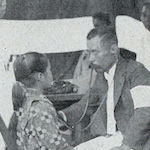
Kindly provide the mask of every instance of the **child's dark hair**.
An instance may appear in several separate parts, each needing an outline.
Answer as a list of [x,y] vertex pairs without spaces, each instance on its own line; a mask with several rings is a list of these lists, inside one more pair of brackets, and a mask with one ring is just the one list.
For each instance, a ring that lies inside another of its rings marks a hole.
[[32,77],[33,74],[37,72],[45,73],[44,72],[46,71],[48,64],[48,60],[46,56],[42,54],[34,52],[29,52],[31,53],[28,53],[18,56],[15,61],[13,66],[14,70],[14,74],[15,74],[16,81],[18,81],[24,84],[25,86],[30,87],[30,84],[33,85],[35,81],[34,80]]

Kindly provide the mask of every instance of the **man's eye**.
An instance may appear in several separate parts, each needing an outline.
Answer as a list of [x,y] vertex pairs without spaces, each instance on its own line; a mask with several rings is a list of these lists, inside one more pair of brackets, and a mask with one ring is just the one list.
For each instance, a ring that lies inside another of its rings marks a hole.
[[92,50],[93,53],[97,53],[98,51],[94,49],[95,50]]

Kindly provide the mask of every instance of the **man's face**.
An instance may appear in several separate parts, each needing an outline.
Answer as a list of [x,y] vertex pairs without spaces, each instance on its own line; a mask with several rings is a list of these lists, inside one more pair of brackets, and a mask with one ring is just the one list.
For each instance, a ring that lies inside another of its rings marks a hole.
[[143,6],[141,14],[141,20],[146,28],[150,30],[150,7],[148,6]]
[[97,70],[108,71],[113,65],[116,61],[118,57],[118,53],[115,52],[115,53],[112,51],[114,44],[107,43],[103,44],[101,42],[99,36],[97,36],[87,41],[87,47],[90,53],[90,58],[89,58],[92,65],[95,70]]

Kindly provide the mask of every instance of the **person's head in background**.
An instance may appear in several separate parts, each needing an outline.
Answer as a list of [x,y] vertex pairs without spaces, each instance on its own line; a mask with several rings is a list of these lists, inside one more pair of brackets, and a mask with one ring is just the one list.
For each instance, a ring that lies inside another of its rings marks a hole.
[[144,25],[149,31],[150,29],[150,1],[149,3],[147,2],[143,4],[141,12],[141,17],[140,18]]
[[33,88],[38,90],[42,92],[45,88],[48,88],[53,80],[52,74],[51,71],[51,67],[48,59],[46,55],[34,52],[29,52],[31,53],[27,53],[16,58],[16,59],[13,66],[14,70],[14,74],[15,74],[16,81],[18,81],[22,83],[28,88]]
[[119,51],[117,38],[116,36],[113,32],[109,32],[109,31],[105,34],[103,38],[101,39],[98,31],[96,30],[94,31],[89,31],[92,32],[91,36],[88,36],[87,39],[87,47],[89,51],[90,55],[90,57],[89,59],[91,63],[91,66],[98,72],[104,72],[109,71],[110,68],[117,62],[119,55],[120,49]]
[[111,21],[110,16],[108,13],[107,13],[100,12],[96,13],[92,16],[93,22],[94,27],[99,30],[100,33],[102,33],[108,30],[109,26],[111,25]]

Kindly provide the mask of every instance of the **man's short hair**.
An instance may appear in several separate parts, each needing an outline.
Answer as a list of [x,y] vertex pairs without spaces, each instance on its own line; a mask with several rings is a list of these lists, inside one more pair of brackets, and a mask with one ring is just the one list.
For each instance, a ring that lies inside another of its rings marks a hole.
[[97,12],[99,13],[95,13],[92,17],[95,19],[99,19],[98,20],[106,22],[107,25],[110,25],[111,23],[110,19],[110,15],[107,13],[101,12]]
[[[105,33],[104,34],[102,39],[103,41],[106,40],[106,41],[111,40],[112,42],[112,40],[116,42],[117,44],[118,42],[117,37],[114,31],[113,30],[109,30]],[[97,36],[101,37],[99,36],[101,36],[98,31],[97,29],[94,29],[90,30],[90,31],[87,36],[87,40],[89,40]]]
[[113,32],[109,32],[105,34],[101,40],[101,44],[103,45],[107,45],[111,46],[113,44],[118,44],[118,40],[116,34],[113,33]]
[[13,65],[15,77],[16,79],[16,81],[23,82],[21,83],[25,84],[25,80],[27,81],[29,79],[31,83],[32,78],[31,75],[37,72],[42,73],[44,73],[46,71],[48,64],[48,58],[43,54],[38,53],[34,52],[30,52],[25,54],[24,54],[17,57]]

